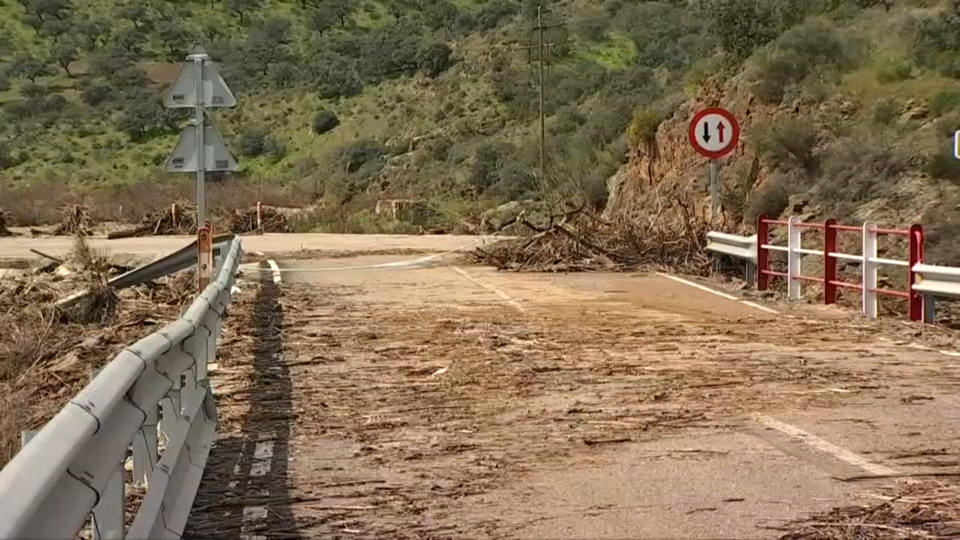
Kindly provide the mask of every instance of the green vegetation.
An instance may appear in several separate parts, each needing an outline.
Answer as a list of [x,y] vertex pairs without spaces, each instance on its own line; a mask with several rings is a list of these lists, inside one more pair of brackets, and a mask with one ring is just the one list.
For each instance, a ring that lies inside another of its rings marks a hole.
[[[123,188],[139,194],[142,184],[183,184],[160,170],[187,116],[161,107],[160,97],[184,56],[200,45],[222,64],[222,73],[240,101],[236,109],[211,113],[215,123],[239,158],[242,170],[223,179],[224,184],[279,203],[324,206],[323,219],[348,220],[359,228],[378,219],[371,211],[379,198],[427,198],[447,222],[509,200],[577,192],[597,206],[606,198],[605,182],[636,149],[656,156],[658,138],[680,103],[715,88],[750,94],[772,116],[758,118],[747,137],[761,158],[725,197],[742,217],[783,208],[791,194],[811,189],[838,210],[883,193],[885,185],[908,170],[953,183],[960,174],[944,152],[946,131],[959,124],[960,0],[543,0],[548,178],[538,178],[537,6],[538,0],[0,0],[0,194],[49,193],[51,185],[116,203]],[[835,104],[850,99],[864,114],[838,113]],[[752,192],[762,165],[768,187]],[[932,122],[928,135],[902,137]],[[854,151],[867,143],[880,145],[866,154]],[[819,112],[789,116],[789,109]]]

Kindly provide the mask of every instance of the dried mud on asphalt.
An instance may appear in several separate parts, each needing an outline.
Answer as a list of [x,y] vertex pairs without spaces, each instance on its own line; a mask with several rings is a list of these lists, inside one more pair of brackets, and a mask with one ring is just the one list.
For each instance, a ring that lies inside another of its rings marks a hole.
[[394,303],[388,306],[369,303],[358,289],[339,285],[285,284],[277,288],[266,280],[255,293],[249,284],[231,311],[250,332],[226,335],[214,384],[222,423],[187,533],[187,538],[410,538],[510,538],[512,526],[481,507],[463,511],[470,498],[516,481],[532,471],[560,470],[599,458],[622,443],[655,439],[689,429],[735,429],[752,413],[834,407],[854,398],[889,397],[902,384],[916,384],[911,391],[956,392],[960,378],[936,359],[906,358],[880,341],[880,327],[840,320],[757,321],[751,317],[694,319],[606,306],[574,305],[520,312],[505,305],[450,306]]

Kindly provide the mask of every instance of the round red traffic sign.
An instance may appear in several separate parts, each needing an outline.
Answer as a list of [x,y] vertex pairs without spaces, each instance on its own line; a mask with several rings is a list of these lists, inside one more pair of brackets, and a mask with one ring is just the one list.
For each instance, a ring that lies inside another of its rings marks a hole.
[[690,123],[688,134],[690,143],[699,154],[710,159],[719,159],[731,153],[736,147],[739,141],[740,133],[740,126],[734,115],[724,108],[707,108],[696,113]]

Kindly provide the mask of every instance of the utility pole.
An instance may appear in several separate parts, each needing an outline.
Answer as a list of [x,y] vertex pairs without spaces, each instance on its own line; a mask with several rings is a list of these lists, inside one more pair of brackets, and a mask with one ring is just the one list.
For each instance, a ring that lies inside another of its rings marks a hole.
[[542,23],[542,5],[538,5],[537,12],[538,48],[539,49],[538,76],[539,80],[538,89],[540,131],[539,154],[540,182],[544,183],[546,179],[545,170],[545,127],[544,104],[544,40],[543,35],[544,27]]

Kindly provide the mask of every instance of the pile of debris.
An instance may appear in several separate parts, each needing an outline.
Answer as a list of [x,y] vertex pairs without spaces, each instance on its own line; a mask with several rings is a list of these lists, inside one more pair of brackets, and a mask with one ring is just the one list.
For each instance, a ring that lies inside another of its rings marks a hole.
[[779,540],[897,540],[960,537],[960,486],[931,481],[914,483],[903,483],[876,498],[882,501],[876,504],[837,508],[790,524],[786,528],[789,532],[781,536]]
[[179,202],[171,204],[163,213],[147,215],[137,227],[112,232],[108,234],[107,239],[115,239],[155,235],[187,235],[196,234],[197,230],[196,215],[196,210],[190,203]]
[[254,232],[277,233],[285,233],[290,232],[287,216],[273,207],[261,206],[261,222],[262,228],[258,230],[257,221],[257,212],[256,208],[244,210],[236,210],[231,218],[230,227],[230,231],[234,233],[241,234]]
[[8,219],[6,213],[0,209],[0,237],[6,237],[13,236],[13,233],[7,228],[8,224]]
[[52,234],[58,236],[88,236],[91,234],[94,224],[89,207],[77,204],[66,207],[62,212],[63,214],[61,221],[54,229]]
[[672,269],[698,275],[707,274],[710,268],[710,259],[704,250],[708,224],[699,220],[687,207],[679,206],[672,212],[643,217],[607,219],[582,206],[560,215],[551,216],[549,225],[541,226],[519,216],[517,223],[531,232],[532,236],[502,241],[486,248],[478,248],[470,255],[475,262],[491,265],[500,270],[554,272],[605,270],[619,271],[633,269],[643,266]]

